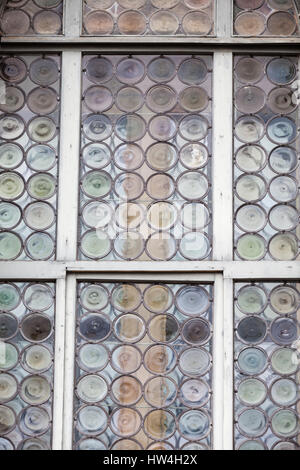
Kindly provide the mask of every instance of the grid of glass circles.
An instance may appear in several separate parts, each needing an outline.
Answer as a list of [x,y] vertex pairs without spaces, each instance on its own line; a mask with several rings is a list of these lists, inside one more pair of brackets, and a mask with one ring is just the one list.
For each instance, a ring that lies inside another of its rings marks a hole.
[[54,338],[55,298],[55,284],[47,282],[43,283],[1,282],[0,287],[0,450],[50,450],[52,441],[52,419]]
[[3,36],[23,36],[40,35],[47,36],[62,35],[62,23],[64,0],[7,0],[5,9],[0,22],[0,28]]
[[80,199],[80,228],[79,259],[161,260],[208,259],[211,255],[211,85],[211,56],[84,56],[83,65],[82,134]]
[[187,36],[208,36],[213,35],[214,29],[214,0],[106,0],[99,2],[99,0],[83,0],[83,34],[93,36],[119,35],[124,36],[150,35],[163,36],[172,36],[176,35]]
[[252,37],[263,36],[284,37],[299,36],[299,23],[298,14],[294,0],[234,0],[234,34],[238,36],[254,36]]
[[294,283],[264,282],[249,283],[235,283],[235,294],[234,317],[235,321],[234,352],[235,428],[235,449],[244,450],[299,450],[300,424],[299,416],[300,412],[299,390],[300,372],[299,344],[300,294],[299,284]]
[[57,194],[57,179],[59,143],[60,105],[60,55],[4,55],[0,57],[0,77],[3,87],[0,103],[0,260],[28,259],[37,260],[53,259],[55,255]]
[[235,96],[234,103],[234,164],[235,258],[252,261],[263,259],[271,259],[281,261],[288,261],[297,259],[299,255],[299,201],[299,152],[298,145],[299,135],[298,100],[296,86],[298,77],[297,58],[292,56],[236,56],[235,60],[234,83]]
[[185,449],[192,450],[211,448],[212,419],[211,415],[212,397],[211,385],[212,371],[213,287],[208,284],[149,284],[82,282],[78,285],[74,417],[73,445],[76,450],[140,450],[144,449],[159,450]]

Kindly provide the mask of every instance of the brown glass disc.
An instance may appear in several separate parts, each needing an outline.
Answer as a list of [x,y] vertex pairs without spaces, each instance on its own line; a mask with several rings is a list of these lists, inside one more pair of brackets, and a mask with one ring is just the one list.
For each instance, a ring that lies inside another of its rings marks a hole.
[[167,199],[173,194],[174,190],[174,183],[172,179],[169,175],[159,173],[150,177],[147,184],[147,192],[151,198],[156,199]]
[[246,12],[241,14],[236,18],[235,23],[235,29],[236,33],[240,35],[251,36],[260,36],[264,32],[265,28],[265,21],[264,16],[258,13],[254,12]]
[[297,106],[297,99],[294,92],[291,88],[279,87],[274,89],[269,93],[268,100],[268,105],[272,111],[276,114],[288,114],[295,110]]
[[296,22],[294,18],[289,12],[279,11],[274,13],[268,18],[267,25],[270,34],[276,36],[291,36],[295,32],[296,26]]
[[179,21],[177,17],[174,13],[167,11],[158,11],[151,16],[150,23],[150,28],[154,34],[163,35],[167,35],[176,34],[179,27]]
[[205,13],[196,11],[187,14],[183,19],[182,25],[184,32],[188,35],[197,35],[201,36],[208,35],[210,32],[212,27],[211,18]]
[[142,149],[136,144],[124,143],[119,146],[115,151],[113,156],[116,166],[121,169],[127,171],[134,170],[140,167],[144,161],[144,157]]
[[166,115],[156,115],[151,121],[149,125],[149,131],[153,138],[157,140],[163,141],[171,139],[176,133],[177,128],[174,120],[170,117]]
[[145,72],[145,66],[141,60],[132,57],[128,57],[120,61],[117,66],[116,70],[117,76],[120,82],[131,85],[140,82],[144,76]]
[[190,87],[183,90],[180,95],[180,103],[182,107],[186,110],[190,112],[199,112],[204,110],[208,106],[209,100],[207,93],[203,88],[197,87]]
[[26,35],[30,28],[30,19],[28,15],[24,11],[20,10],[7,10],[3,15],[1,22],[1,28],[4,35],[14,35],[19,36]]
[[152,259],[157,260],[162,260],[160,261],[168,260],[175,256],[177,249],[177,244],[173,236],[166,232],[158,232],[151,235],[147,242],[146,247],[147,252]]
[[121,34],[130,35],[140,35],[144,33],[146,29],[146,21],[145,16],[141,13],[137,11],[126,11],[119,16],[118,23],[118,27]]
[[137,402],[141,398],[142,392],[141,385],[139,381],[135,378],[130,376],[121,376],[114,381],[111,387],[111,393],[113,398],[115,402],[121,405],[131,405]]
[[61,19],[60,15],[53,11],[40,11],[34,18],[33,21],[33,27],[35,32],[39,34],[50,35],[57,34],[61,32]]
[[94,9],[107,9],[111,7],[113,5],[114,1],[115,0],[102,0],[100,3],[99,0],[85,0],[86,5],[91,8]]
[[161,9],[166,9],[173,8],[178,4],[180,0],[151,0],[151,4],[152,3],[154,7]]
[[235,67],[235,74],[238,80],[243,83],[252,84],[258,82],[262,77],[264,73],[264,64],[260,61],[256,59],[249,57],[244,57],[238,61]]
[[4,103],[0,103],[0,110],[4,112],[11,113],[13,113],[21,109],[24,105],[25,101],[25,97],[23,92],[20,88],[13,86],[6,86],[5,91],[5,98]]
[[93,11],[86,16],[84,21],[84,25],[86,30],[88,34],[95,35],[101,35],[112,34],[114,27],[114,23],[111,15],[106,12],[102,11]]
[[293,8],[294,7],[293,2],[293,0],[268,0],[268,3],[271,8],[281,10],[288,10]]
[[44,315],[36,313],[25,317],[22,323],[21,328],[22,333],[27,340],[35,342],[39,341],[43,341],[50,335],[52,328],[51,320]]
[[127,112],[133,112],[139,110],[143,104],[144,98],[142,93],[137,87],[131,87],[127,86],[129,87],[124,87],[120,89],[117,95],[116,100],[117,105],[120,110]]
[[58,7],[62,2],[64,0],[33,0],[36,5],[43,9],[49,9]]
[[8,0],[6,6],[10,8],[10,7],[15,8],[19,8],[25,5],[29,0]]
[[86,73],[89,80],[97,84],[104,83],[108,81],[112,78],[113,74],[113,69],[112,65],[110,61],[104,58],[100,57],[95,57],[88,61],[86,68]]
[[236,92],[235,101],[236,106],[239,111],[245,114],[252,114],[256,113],[262,109],[265,104],[266,98],[265,94],[261,88],[254,86],[246,86],[241,88]]
[[124,8],[127,9],[138,9],[144,6],[147,0],[118,0],[118,4]]
[[55,61],[49,58],[42,58],[36,60],[31,64],[30,69],[30,77],[33,82],[41,86],[46,86],[50,85],[54,83],[58,80],[59,76],[59,72],[57,64]]
[[131,173],[123,173],[119,175],[115,181],[115,191],[118,196],[123,200],[132,200],[136,199],[142,195],[144,188],[144,182],[142,178],[136,173]]
[[176,105],[177,97],[176,93],[174,89],[166,85],[156,85],[148,91],[147,96],[147,104],[150,109],[156,113],[164,113],[170,111]]
[[85,103],[91,111],[96,112],[102,112],[108,109],[112,106],[113,102],[113,97],[111,92],[108,88],[99,86],[92,86],[86,91],[84,99]]

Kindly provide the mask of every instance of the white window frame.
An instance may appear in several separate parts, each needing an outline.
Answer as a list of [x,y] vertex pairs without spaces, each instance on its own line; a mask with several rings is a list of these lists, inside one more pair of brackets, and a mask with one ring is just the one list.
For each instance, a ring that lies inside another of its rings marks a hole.
[[[153,48],[160,38],[138,38],[143,43],[137,47],[137,38],[129,38],[120,42],[120,38],[91,38],[81,36],[81,0],[65,0],[65,14],[64,37],[50,37],[1,38],[0,53],[14,52],[19,54],[30,52],[56,52],[62,55],[61,121],[60,134],[59,185],[57,231],[57,260],[46,262],[14,261],[10,262],[0,262],[0,280],[14,280],[31,281],[36,279],[56,282],[55,361],[53,423],[53,450],[72,449],[75,327],[76,313],[76,284],[78,280],[118,280],[200,282],[213,282],[215,287],[214,309],[213,370],[213,441],[215,450],[233,450],[234,415],[233,408],[233,324],[234,282],[244,280],[283,280],[298,281],[300,277],[300,263],[296,261],[289,262],[261,261],[256,262],[234,261],[233,252],[233,166],[232,162],[233,144],[233,54],[255,52],[259,43],[259,53],[291,53],[291,48],[300,45],[300,38],[271,38],[254,38],[249,40],[232,36],[232,0],[217,0],[216,19],[216,38],[163,38],[163,45]],[[128,54],[128,50],[134,54],[153,53],[177,54],[204,53],[213,53],[213,168],[212,172],[213,194],[213,259],[218,261],[184,262],[161,262],[77,261],[78,187],[79,173],[81,81],[81,59],[83,53],[98,52]]]

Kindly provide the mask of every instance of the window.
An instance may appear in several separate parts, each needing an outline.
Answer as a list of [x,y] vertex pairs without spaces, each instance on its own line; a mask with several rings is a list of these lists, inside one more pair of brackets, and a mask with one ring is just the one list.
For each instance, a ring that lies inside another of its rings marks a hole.
[[299,139],[298,94],[299,72],[298,1],[171,0],[167,1],[33,0],[15,2],[8,0],[1,9],[0,113],[0,449],[88,449],[108,450],[299,449],[299,320],[300,302],[299,279]]

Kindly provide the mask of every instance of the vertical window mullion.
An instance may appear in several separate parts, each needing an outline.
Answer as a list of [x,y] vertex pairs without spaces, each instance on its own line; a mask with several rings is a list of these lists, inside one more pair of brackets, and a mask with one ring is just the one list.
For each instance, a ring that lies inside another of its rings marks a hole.
[[74,371],[75,349],[75,339],[76,317],[76,303],[77,299],[76,282],[76,275],[68,274],[66,282],[66,302],[65,319],[66,323],[65,336],[65,367],[63,395],[64,395],[63,432],[63,450],[72,450],[73,422],[73,404],[74,382]]
[[64,33],[65,37],[79,37],[81,33],[81,29],[82,7],[82,0],[65,0],[64,13]]
[[213,162],[213,174],[212,178],[213,184],[213,259],[229,261],[233,259],[233,213],[232,206],[233,200],[232,167],[232,114],[233,110],[232,103],[232,53],[228,52],[215,52],[214,57],[213,116],[213,154],[212,158]]
[[233,369],[234,365],[233,344],[233,336],[234,332],[233,319],[233,279],[224,278],[224,302],[223,306],[224,320],[224,389],[223,400],[224,404],[223,425],[224,438],[223,445],[223,450],[233,450],[233,425],[234,421],[233,398]]
[[215,0],[216,5],[215,20],[215,33],[217,37],[224,38],[230,38],[232,34],[232,0]]
[[78,205],[78,186],[79,164],[80,122],[81,84],[81,52],[76,50],[71,50],[62,52],[62,81],[61,104],[62,108],[61,125],[61,143],[60,154],[59,177],[58,216],[57,251],[57,259],[61,261],[71,261],[76,260],[77,248],[77,227]]

